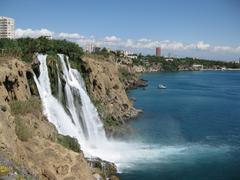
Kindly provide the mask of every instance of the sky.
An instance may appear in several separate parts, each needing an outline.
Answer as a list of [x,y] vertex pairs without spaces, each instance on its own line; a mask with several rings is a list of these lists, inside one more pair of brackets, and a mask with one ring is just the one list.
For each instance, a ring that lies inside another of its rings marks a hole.
[[16,37],[37,37],[43,35],[51,35],[55,38],[66,39],[79,43],[80,46],[87,46],[90,44],[95,44],[102,47],[105,46],[114,49],[122,49],[134,52],[146,54],[154,54],[157,46],[161,47],[163,55],[200,57],[201,58],[225,60],[238,60],[240,57],[240,0],[133,0],[49,0],[1,0],[0,9],[0,16],[6,16],[14,18],[16,22]]

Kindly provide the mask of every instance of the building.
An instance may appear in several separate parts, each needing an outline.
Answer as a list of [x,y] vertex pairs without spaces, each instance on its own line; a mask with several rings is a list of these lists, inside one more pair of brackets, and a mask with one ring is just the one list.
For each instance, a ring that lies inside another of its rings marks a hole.
[[97,47],[95,46],[97,45],[91,44],[87,44],[85,47],[85,51],[90,53],[94,53],[95,52]]
[[0,38],[8,38],[13,39],[14,37],[15,24],[15,20],[11,18],[7,17],[0,16]]
[[203,68],[204,68],[202,64],[193,64],[192,67],[194,70],[203,70]]
[[172,62],[173,60],[173,58],[166,58],[165,61],[170,62],[168,61]]
[[161,56],[161,49],[162,48],[158,47],[156,49],[156,56],[159,57]]
[[240,64],[240,57],[239,60],[233,61],[232,62],[236,64]]
[[127,57],[131,59],[137,59],[138,55],[137,57],[137,54],[128,54]]

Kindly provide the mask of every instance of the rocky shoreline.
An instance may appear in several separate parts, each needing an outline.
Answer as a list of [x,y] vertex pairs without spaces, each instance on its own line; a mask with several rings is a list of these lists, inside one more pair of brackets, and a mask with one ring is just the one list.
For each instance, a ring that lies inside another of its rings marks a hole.
[[133,89],[140,88],[144,88],[148,86],[148,81],[143,79],[138,79],[136,80],[130,80],[128,81],[128,85],[127,89]]

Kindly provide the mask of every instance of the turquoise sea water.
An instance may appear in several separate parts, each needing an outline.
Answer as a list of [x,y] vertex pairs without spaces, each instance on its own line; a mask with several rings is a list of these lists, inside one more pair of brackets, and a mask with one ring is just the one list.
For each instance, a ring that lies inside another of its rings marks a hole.
[[[136,138],[153,149],[150,153],[143,156],[150,156],[141,158],[133,163],[120,174],[121,179],[132,179],[143,180],[147,179],[168,180],[240,180],[240,71],[210,71],[200,72],[153,73],[145,74],[141,77],[148,80],[149,86],[145,89],[138,89],[130,91],[129,96],[136,98],[135,107],[142,109],[144,112],[135,120],[131,121],[131,126],[136,130]],[[161,90],[157,88],[158,84],[163,84],[167,86],[167,89]]]

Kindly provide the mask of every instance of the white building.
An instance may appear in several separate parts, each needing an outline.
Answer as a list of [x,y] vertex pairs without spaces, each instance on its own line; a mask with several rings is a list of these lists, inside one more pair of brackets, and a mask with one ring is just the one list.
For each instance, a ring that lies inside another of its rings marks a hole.
[[202,70],[203,69],[203,65],[201,64],[193,64],[192,67],[196,70]]
[[14,37],[15,24],[15,20],[11,18],[7,17],[0,16],[0,38],[8,38],[13,39]]
[[173,60],[173,58],[166,58],[165,61],[167,61],[168,63],[168,61],[172,62]]
[[91,53],[95,51],[96,46],[93,44],[87,44],[84,49],[86,50],[84,51]]
[[240,64],[240,57],[239,60],[233,61],[233,63]]
[[127,57],[131,59],[137,59],[138,55],[137,57],[137,54],[128,54]]

